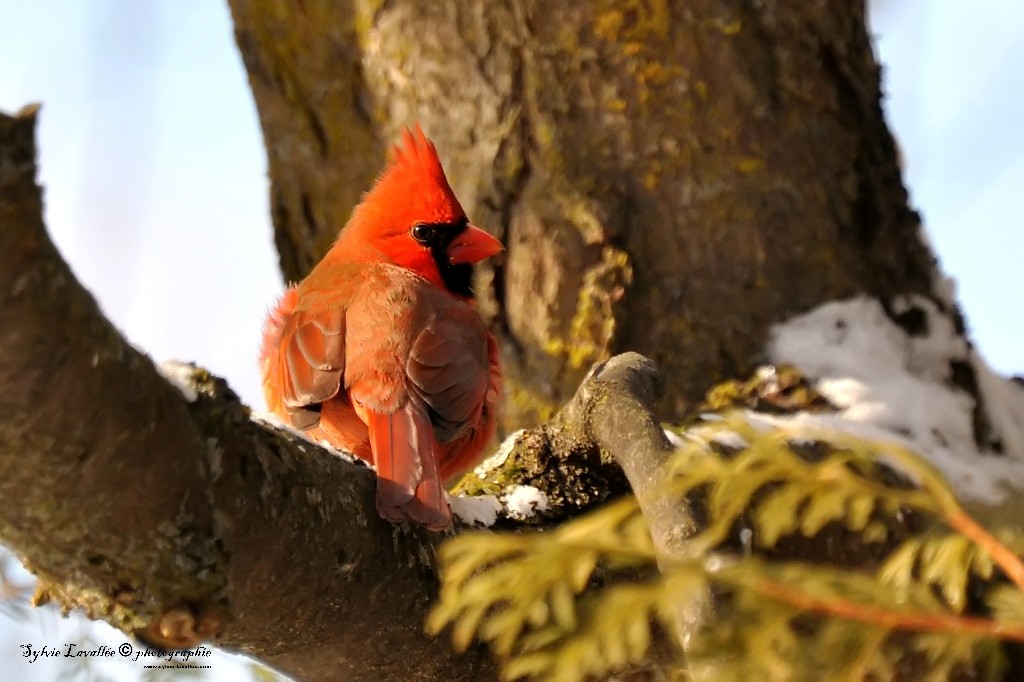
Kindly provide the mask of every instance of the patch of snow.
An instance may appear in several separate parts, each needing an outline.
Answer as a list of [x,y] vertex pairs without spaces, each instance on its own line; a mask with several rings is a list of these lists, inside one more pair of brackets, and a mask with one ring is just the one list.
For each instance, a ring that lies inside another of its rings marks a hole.
[[166,380],[177,388],[188,402],[195,402],[198,398],[198,393],[196,389],[192,378],[195,367],[191,364],[171,360],[173,361],[165,361],[157,364],[157,368],[160,373]]
[[449,495],[445,493],[453,513],[469,525],[489,527],[494,524],[502,507],[501,503],[495,495],[470,496],[456,495]]
[[989,421],[1001,440],[1004,452],[1013,458],[1024,459],[1024,387],[996,374],[984,361],[978,353],[972,351],[971,360],[978,378],[979,388],[985,397],[985,407]]
[[502,498],[510,517],[521,520],[535,516],[537,512],[547,511],[550,507],[546,494],[535,487],[522,485],[518,485]]
[[[706,445],[714,443],[730,449],[741,450],[749,446],[748,442],[736,432],[708,426],[695,426],[688,429],[684,435],[691,440]],[[719,415],[714,415],[720,419],[708,420],[713,423],[721,420]],[[685,442],[680,439],[680,447]]]
[[[773,363],[794,365],[808,376],[817,378],[816,388],[841,411],[836,415],[801,414],[791,417],[758,416],[751,422],[819,429],[832,428],[871,439],[896,441],[921,453],[943,472],[963,497],[996,502],[1007,494],[1008,486],[1024,489],[1024,391],[992,373],[957,332],[953,319],[933,302],[920,296],[902,297],[892,304],[897,315],[916,307],[927,321],[923,334],[910,336],[888,317],[877,300],[863,296],[828,304],[774,327],[767,354]],[[992,424],[1003,445],[1003,456],[980,450],[974,436],[973,415],[975,398],[951,383],[953,362],[972,363],[978,375],[978,383]]]
[[[799,413],[792,415],[773,415],[749,412],[745,416],[751,424],[766,429],[790,434],[793,440],[806,441],[828,441],[830,433],[841,433],[864,439],[906,447],[924,456],[929,462],[940,470],[955,490],[966,500],[973,500],[996,505],[1024,483],[1024,462],[1006,457],[972,451],[957,450],[945,447],[922,448],[920,443],[894,433],[890,429],[872,424],[850,420],[838,414]],[[895,469],[910,474],[896,464],[891,463]]]
[[745,449],[750,444],[741,436],[733,431],[719,430],[712,439],[712,442],[716,443],[730,449],[739,450]]
[[473,469],[474,473],[483,478],[491,471],[501,466],[506,460],[511,453],[518,442],[526,433],[526,429],[520,429],[509,435],[499,446],[494,454],[484,460]]
[[682,437],[672,431],[667,429],[663,429],[664,434],[666,438],[673,447],[677,449],[682,448],[686,444]]
[[768,432],[777,427],[777,422],[770,419],[771,415],[760,413],[747,411],[746,416],[748,423],[756,430],[763,433]]

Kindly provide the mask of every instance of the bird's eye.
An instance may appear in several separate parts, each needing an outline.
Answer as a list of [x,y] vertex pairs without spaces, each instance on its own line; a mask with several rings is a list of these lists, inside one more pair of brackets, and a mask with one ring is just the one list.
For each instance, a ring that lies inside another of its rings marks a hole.
[[411,234],[415,240],[423,244],[429,243],[435,237],[435,228],[433,225],[423,224],[417,224],[412,227]]

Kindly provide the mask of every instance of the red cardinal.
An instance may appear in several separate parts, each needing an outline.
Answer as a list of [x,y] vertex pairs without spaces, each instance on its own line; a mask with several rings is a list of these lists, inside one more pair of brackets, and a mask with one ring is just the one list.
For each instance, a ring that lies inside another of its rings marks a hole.
[[501,242],[470,223],[447,181],[433,145],[418,128],[404,133],[404,149],[396,146],[389,165],[355,211],[330,250],[302,282],[288,289],[265,322],[261,359],[264,392],[269,408],[290,424],[374,464],[378,475],[377,508],[382,517],[393,520],[409,519],[434,529],[444,529],[450,523],[450,511],[443,494],[443,483],[474,465],[495,433],[497,403],[501,385],[498,347],[476,310],[471,284],[472,264],[503,251]]

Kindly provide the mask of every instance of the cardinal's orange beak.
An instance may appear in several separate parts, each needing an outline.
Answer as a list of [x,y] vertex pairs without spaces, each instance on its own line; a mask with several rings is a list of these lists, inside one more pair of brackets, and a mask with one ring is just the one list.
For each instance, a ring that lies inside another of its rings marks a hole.
[[467,263],[475,263],[497,254],[504,250],[503,244],[496,238],[479,228],[470,225],[454,239],[447,249],[450,262],[454,264]]

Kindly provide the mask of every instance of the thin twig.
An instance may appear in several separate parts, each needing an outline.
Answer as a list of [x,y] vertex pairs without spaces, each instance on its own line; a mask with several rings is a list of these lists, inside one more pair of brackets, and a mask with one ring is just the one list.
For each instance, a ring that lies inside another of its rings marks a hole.
[[890,629],[907,631],[971,634],[1005,640],[1024,642],[1024,628],[985,618],[926,612],[902,612],[861,603],[837,597],[826,599],[815,597],[784,584],[770,579],[761,579],[756,582],[743,585],[766,597],[789,605],[804,611],[837,617]]
[[1024,590],[1024,564],[1016,554],[997,539],[971,517],[961,508],[957,507],[956,510],[945,510],[945,520],[951,528],[966,537],[987,552],[990,556],[1012,582],[1020,589]]

